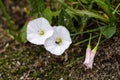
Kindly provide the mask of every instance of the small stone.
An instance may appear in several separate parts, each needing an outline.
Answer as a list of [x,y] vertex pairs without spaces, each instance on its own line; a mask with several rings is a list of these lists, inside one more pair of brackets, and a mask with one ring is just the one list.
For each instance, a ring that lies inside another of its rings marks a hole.
[[114,76],[112,76],[112,79],[114,79]]
[[17,62],[17,63],[20,67],[21,63],[18,61]]
[[61,80],[65,80],[62,78],[58,79]]
[[38,68],[42,65],[41,64],[40,60],[36,60],[34,64],[34,67]]
[[0,77],[1,79],[2,75],[0,72]]

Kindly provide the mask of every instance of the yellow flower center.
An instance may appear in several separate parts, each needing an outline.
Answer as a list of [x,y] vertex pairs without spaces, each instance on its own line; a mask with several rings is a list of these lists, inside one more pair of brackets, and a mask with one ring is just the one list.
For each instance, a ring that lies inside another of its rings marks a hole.
[[44,31],[40,31],[40,35],[44,35]]
[[62,43],[62,39],[60,38],[59,38],[54,42],[57,44],[61,44]]

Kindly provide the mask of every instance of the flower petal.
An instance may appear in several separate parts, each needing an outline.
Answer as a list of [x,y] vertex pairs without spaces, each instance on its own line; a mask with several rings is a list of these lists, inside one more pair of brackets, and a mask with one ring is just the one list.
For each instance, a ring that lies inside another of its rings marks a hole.
[[50,38],[49,38],[45,41],[45,45],[44,45],[46,49],[47,50],[51,52],[51,53],[56,55],[60,55],[65,51],[61,50],[61,47],[56,44],[54,38],[52,37]]
[[[58,55],[59,55],[63,54],[65,50],[69,47],[72,42],[70,36],[69,32],[66,28],[62,26],[57,26],[59,27],[53,27],[54,33],[52,36],[45,41],[45,46],[46,50],[47,50],[53,54]],[[58,39],[59,38],[63,39],[62,40],[61,44],[56,44],[56,39]],[[66,37],[67,38],[64,37],[65,35]]]
[[87,67],[92,69],[93,65],[94,59],[96,52],[92,50],[91,53],[90,57],[90,61]]
[[[35,44],[40,45],[44,44],[45,40],[51,36],[52,36],[53,32],[53,28],[51,27],[49,23],[46,19],[42,17],[43,18],[38,18],[33,20],[28,23],[27,28],[27,40],[32,43]],[[44,35],[40,35],[40,31],[44,31],[45,34]]]
[[67,49],[70,45],[72,42],[70,41],[63,40],[63,43],[61,44],[62,48]]
[[91,49],[89,48],[86,49],[86,54],[84,63],[87,67],[90,61]]
[[63,40],[70,41],[72,44],[72,40],[71,40],[69,31],[63,26],[56,26],[58,27],[54,26],[53,28],[59,36],[60,37],[64,38],[63,39]]

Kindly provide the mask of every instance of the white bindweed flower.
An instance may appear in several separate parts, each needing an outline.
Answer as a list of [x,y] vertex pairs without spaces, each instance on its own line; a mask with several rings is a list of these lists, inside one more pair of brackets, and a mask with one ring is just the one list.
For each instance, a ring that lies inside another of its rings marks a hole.
[[58,26],[56,27],[57,26],[53,27],[54,32],[52,36],[45,41],[45,46],[46,50],[47,50],[53,54],[58,55],[62,55],[60,54],[64,53],[65,50],[69,47],[72,42],[71,40],[69,31],[63,26]]
[[86,54],[85,58],[84,65],[88,66],[90,61],[91,52],[91,48],[89,46],[86,50]]
[[32,43],[35,44],[40,45],[44,44],[45,40],[51,36],[53,35],[53,29],[50,25],[48,21],[44,18],[42,17],[43,18],[38,18],[33,20],[28,23],[27,28],[27,40]]

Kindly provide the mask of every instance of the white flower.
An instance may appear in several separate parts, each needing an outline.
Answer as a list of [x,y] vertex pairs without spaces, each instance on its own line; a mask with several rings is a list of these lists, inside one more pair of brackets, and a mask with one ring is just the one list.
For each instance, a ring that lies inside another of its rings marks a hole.
[[64,53],[65,50],[69,47],[72,42],[71,40],[69,31],[63,26],[61,26],[55,27],[57,26],[53,27],[54,32],[52,36],[45,41],[45,46],[46,50],[50,51],[51,53],[57,55],[62,55],[60,54]]
[[53,32],[53,28],[51,27],[49,23],[46,19],[42,17],[43,18],[38,18],[33,20],[28,23],[27,28],[27,40],[32,43],[35,44],[40,45],[44,44],[45,40],[51,36],[52,36]]

